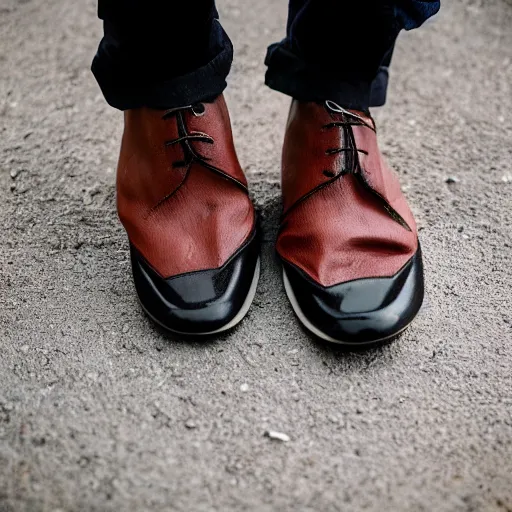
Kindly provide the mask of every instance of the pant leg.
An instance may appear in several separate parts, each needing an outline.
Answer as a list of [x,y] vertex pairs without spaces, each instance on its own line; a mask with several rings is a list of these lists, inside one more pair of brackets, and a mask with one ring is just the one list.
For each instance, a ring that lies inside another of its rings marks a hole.
[[104,21],[104,35],[92,64],[92,70],[108,103],[114,107],[123,110],[145,106],[155,108],[171,108],[212,99],[221,94],[225,87],[233,56],[232,44],[219,22],[214,0],[98,0],[98,17]]
[[[400,30],[416,28],[439,10],[440,0],[290,0],[287,36],[284,40],[269,47],[266,60],[267,67],[266,84],[274,89],[303,101],[322,101],[330,99],[348,108],[367,110],[371,104],[372,88],[381,67],[386,68],[386,59],[390,60],[393,47]],[[387,70],[382,77],[374,93],[375,102],[384,103],[387,84]]]
[[370,107],[383,106],[386,102],[388,82],[389,82],[389,69],[394,49],[394,44],[390,50],[386,53],[374,79],[373,80],[371,85],[370,98]]

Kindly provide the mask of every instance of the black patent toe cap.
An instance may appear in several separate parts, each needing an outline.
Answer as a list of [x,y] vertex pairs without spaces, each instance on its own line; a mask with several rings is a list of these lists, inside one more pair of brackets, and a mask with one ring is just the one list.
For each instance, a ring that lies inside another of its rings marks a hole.
[[378,343],[393,338],[409,325],[420,309],[424,295],[423,267],[420,247],[417,252],[397,274],[391,277],[358,279],[328,287],[324,287],[315,282],[300,269],[284,261],[285,283],[291,301],[296,313],[307,328],[325,340],[355,346],[363,346]]
[[213,334],[234,326],[245,315],[254,295],[259,273],[259,245],[257,236],[253,235],[245,245],[220,268],[187,273],[165,279],[155,272],[135,248],[131,244],[131,259],[135,285],[141,304],[151,318],[169,331],[181,334]]

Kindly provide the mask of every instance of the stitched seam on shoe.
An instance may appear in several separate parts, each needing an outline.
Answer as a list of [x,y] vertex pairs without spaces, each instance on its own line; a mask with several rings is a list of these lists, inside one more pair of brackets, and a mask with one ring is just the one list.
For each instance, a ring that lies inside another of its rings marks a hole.
[[295,268],[298,272],[302,273],[307,278],[315,285],[324,289],[328,289],[332,287],[356,281],[366,280],[383,279],[387,279],[392,278],[404,270],[406,266],[410,264],[412,260],[416,255],[421,254],[421,247],[418,238],[417,241],[417,247],[415,251],[412,256],[408,259],[403,266],[393,274],[388,276],[373,276],[356,278],[325,286],[320,283],[306,270],[300,264],[292,262],[288,259],[284,257],[276,250],[279,257],[284,262]]
[[158,271],[155,268],[148,260],[140,249],[130,239],[129,242],[150,269],[158,276],[162,279],[167,280],[193,274],[195,273],[213,270],[219,270],[229,264],[233,259],[239,255],[241,251],[249,245],[257,235],[257,226],[255,218],[251,229],[245,234],[239,247],[228,257],[224,263],[217,267],[213,267],[205,269],[194,270],[181,273],[173,276],[165,277]]

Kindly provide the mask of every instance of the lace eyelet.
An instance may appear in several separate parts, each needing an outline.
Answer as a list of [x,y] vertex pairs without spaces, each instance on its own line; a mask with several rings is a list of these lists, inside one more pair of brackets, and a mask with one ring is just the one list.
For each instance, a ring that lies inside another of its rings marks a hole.
[[193,106],[192,105],[192,110],[193,114],[197,117],[200,117],[204,115],[206,111],[205,105],[203,103],[199,103]]

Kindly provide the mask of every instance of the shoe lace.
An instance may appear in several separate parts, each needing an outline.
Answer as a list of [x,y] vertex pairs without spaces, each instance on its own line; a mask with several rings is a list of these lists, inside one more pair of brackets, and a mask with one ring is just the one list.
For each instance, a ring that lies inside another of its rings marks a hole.
[[363,185],[365,189],[374,195],[381,205],[394,220],[410,232],[412,230],[404,219],[388,202],[384,197],[371,186],[361,169],[358,152],[367,155],[367,151],[358,148],[355,139],[351,126],[364,126],[375,132],[375,127],[370,124],[361,116],[342,107],[332,100],[326,100],[325,105],[326,109],[333,113],[342,114],[342,120],[329,123],[324,125],[323,129],[343,128],[344,136],[347,146],[339,148],[331,148],[326,150],[326,154],[333,155],[341,153],[346,153],[346,157],[344,169],[338,174],[332,171],[324,171],[324,175],[330,178],[334,179],[340,175],[354,174],[356,179]]
[[206,133],[198,131],[188,131],[183,116],[183,112],[190,111],[195,117],[200,117],[204,115],[206,111],[206,106],[202,103],[184,106],[167,109],[161,118],[165,120],[176,117],[178,125],[178,137],[165,141],[165,146],[167,147],[182,143],[185,153],[186,160],[173,162],[173,168],[186,167],[192,159],[203,160],[208,160],[208,158],[199,154],[189,143],[191,141],[197,141],[210,144],[214,144],[214,139]]
[[[361,153],[367,155],[367,151],[357,148],[352,130],[349,129],[350,126],[366,126],[375,132],[375,128],[359,115],[342,107],[331,99],[325,102],[325,108],[331,113],[342,114],[342,119],[328,123],[322,126],[322,129],[327,130],[338,128],[342,128],[344,132],[344,139],[348,145],[341,147],[328,148],[325,152],[328,155],[335,155],[341,153],[346,153],[346,159],[349,164],[342,170],[340,174],[357,173],[360,166],[355,165],[357,158],[357,153]],[[329,171],[324,171],[324,175],[328,177],[335,177],[336,173]]]
[[[184,113],[189,111],[196,117],[202,117],[206,112],[206,107],[203,103],[172,108],[165,111],[162,116],[164,120],[176,117],[178,136],[165,142],[166,147],[178,144],[182,146],[184,156],[183,160],[173,162],[173,168],[179,168],[181,167],[189,169],[191,165],[194,161],[199,163],[205,168],[223,178],[232,182],[247,194],[247,186],[236,177],[218,167],[215,163],[215,158],[205,156],[199,153],[197,149],[191,145],[191,141],[196,141],[211,144],[215,143],[215,139],[203,131],[189,131],[185,120]],[[160,202],[167,200],[174,192],[172,192],[163,198]]]

